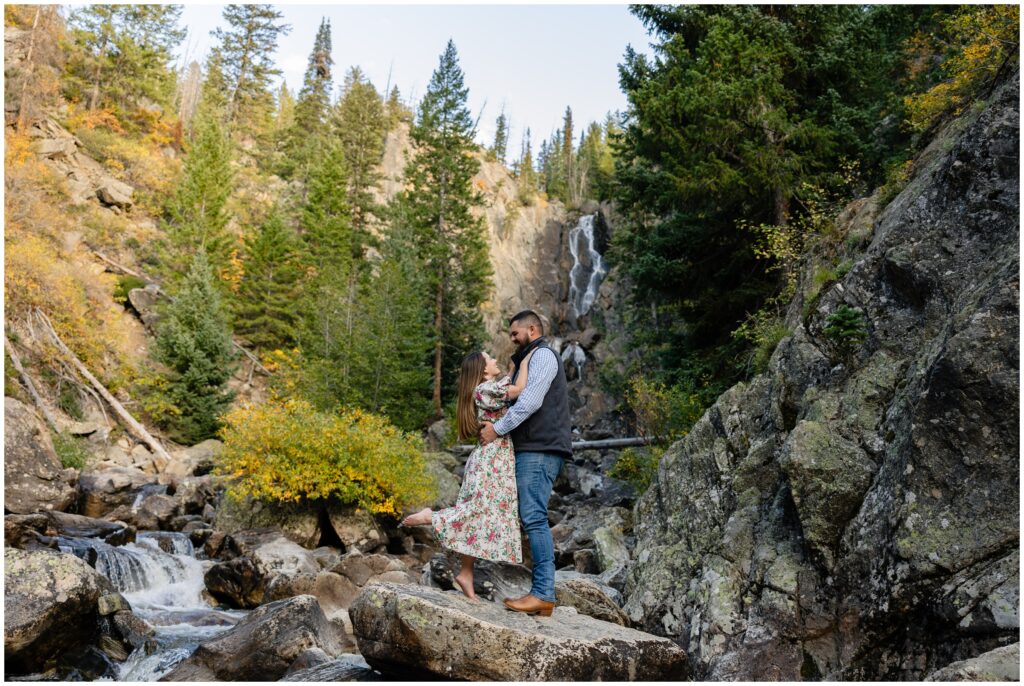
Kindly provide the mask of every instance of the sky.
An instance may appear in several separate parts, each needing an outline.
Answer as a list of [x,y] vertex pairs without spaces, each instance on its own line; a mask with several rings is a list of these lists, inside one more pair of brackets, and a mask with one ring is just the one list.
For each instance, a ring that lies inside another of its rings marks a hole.
[[[331,20],[335,95],[349,66],[359,65],[380,92],[388,82],[398,86],[404,100],[419,101],[450,37],[455,42],[469,95],[468,104],[475,119],[479,115],[478,142],[492,144],[496,119],[503,108],[511,123],[507,160],[518,158],[522,134],[527,126],[531,128],[533,151],[561,125],[566,106],[572,107],[576,137],[589,121],[603,121],[607,113],[626,109],[626,99],[618,86],[618,68],[627,45],[650,54],[649,39],[640,21],[629,13],[625,5],[277,5],[292,30],[279,41],[276,61],[292,93],[298,93],[321,17]],[[222,24],[221,5],[186,4],[180,22],[190,30],[179,51],[182,61],[203,60],[213,41],[210,31]]]

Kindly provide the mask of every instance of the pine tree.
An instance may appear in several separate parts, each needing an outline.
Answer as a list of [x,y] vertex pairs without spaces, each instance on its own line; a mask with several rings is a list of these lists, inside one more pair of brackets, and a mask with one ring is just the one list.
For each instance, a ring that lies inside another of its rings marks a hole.
[[219,417],[233,398],[233,393],[227,390],[226,384],[234,372],[235,355],[227,317],[204,251],[199,249],[192,258],[187,275],[173,302],[163,310],[158,326],[156,341],[157,359],[171,368],[168,386],[168,397],[180,412],[169,427],[171,436],[175,440],[190,445],[214,436],[219,426]]
[[285,224],[280,212],[275,208],[254,234],[246,238],[243,259],[244,270],[234,308],[235,331],[256,347],[265,350],[292,346],[296,339],[296,301],[299,295],[299,280],[298,243],[291,230]]
[[508,138],[508,126],[507,119],[503,110],[496,121],[496,128],[494,142],[490,151],[492,158],[505,165],[505,160]]
[[200,96],[196,111],[197,118],[204,116],[208,119],[216,121],[221,127],[227,127],[227,83],[223,68],[223,56],[219,48],[213,47],[207,57],[205,68],[205,74],[200,91]]
[[402,102],[399,90],[397,86],[393,86],[389,92],[385,108],[389,129],[393,128],[400,122],[411,122],[413,118],[411,110]]
[[353,226],[360,235],[360,240],[367,241],[371,235],[369,227],[375,215],[379,213],[373,192],[379,181],[378,167],[382,158],[388,126],[384,105],[380,96],[359,67],[352,67],[346,75],[340,99],[333,114],[332,126],[334,139],[338,141],[343,152],[348,172],[347,192]]
[[178,280],[188,269],[194,254],[201,250],[216,275],[226,269],[235,243],[227,231],[229,217],[225,205],[231,192],[233,176],[230,165],[230,143],[215,117],[201,110],[195,121],[195,132],[192,142],[187,145],[182,176],[175,191],[166,208],[166,240],[160,249],[162,269],[171,282]]
[[228,25],[227,29],[217,28],[212,35],[220,41],[219,48],[227,90],[226,115],[228,124],[233,136],[240,140],[259,140],[269,127],[273,109],[273,97],[269,90],[271,79],[282,72],[274,64],[273,55],[276,49],[278,38],[290,32],[290,25],[278,23],[283,15],[271,5],[248,5],[230,4],[223,9],[223,17]]
[[564,198],[566,202],[575,205],[579,199],[576,193],[576,173],[573,146],[574,141],[573,128],[573,117],[571,108],[567,107],[564,117],[561,142],[562,146],[561,155],[562,172],[564,180]]
[[161,105],[171,106],[175,79],[171,66],[174,51],[186,32],[177,26],[182,9],[181,5],[88,5],[74,11],[69,18],[72,39],[68,64],[68,86],[72,97],[85,99],[90,110],[102,106],[113,106],[123,112],[135,109],[143,97]]
[[527,128],[523,139],[520,159],[516,166],[518,193],[521,202],[526,203],[535,196],[537,189],[537,178],[532,154],[531,131]]
[[480,343],[483,333],[480,305],[487,296],[490,286],[490,269],[481,220],[471,215],[471,207],[481,204],[481,198],[471,185],[481,163],[469,153],[477,148],[473,141],[474,122],[466,104],[468,91],[465,87],[454,43],[450,40],[421,102],[412,135],[417,150],[407,167],[405,176],[410,187],[401,198],[406,213],[416,232],[416,240],[428,279],[427,285],[433,297],[434,369],[433,403],[436,416],[442,416],[442,388],[454,384],[459,359]]
[[318,154],[328,131],[328,118],[330,106],[330,96],[333,88],[330,23],[324,18],[317,32],[294,112],[294,120],[285,140],[283,165],[280,170],[285,177],[292,176],[305,181],[310,163]]
[[311,172],[305,202],[301,211],[300,223],[303,230],[304,257],[303,262],[320,272],[332,266],[347,265],[362,257],[363,245],[353,235],[351,212],[346,194],[338,191],[348,186],[348,173],[340,144],[335,141],[327,149]]

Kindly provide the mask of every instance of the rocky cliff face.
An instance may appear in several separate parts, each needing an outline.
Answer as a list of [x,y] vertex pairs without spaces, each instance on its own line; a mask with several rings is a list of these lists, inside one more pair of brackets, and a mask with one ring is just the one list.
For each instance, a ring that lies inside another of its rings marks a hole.
[[[616,298],[613,279],[603,280],[608,268],[596,256],[606,253],[611,231],[607,219],[609,209],[590,201],[577,210],[569,210],[560,202],[535,198],[525,206],[518,198],[516,180],[505,166],[480,156],[481,169],[472,182],[485,198],[485,204],[476,213],[485,220],[494,288],[482,308],[487,335],[486,348],[505,366],[514,350],[507,333],[508,317],[524,309],[534,309],[546,320],[547,332],[555,348],[562,354],[569,378],[574,423],[587,437],[602,437],[612,434],[610,416],[617,404],[598,389],[596,368],[612,351],[601,342],[605,311]],[[402,123],[387,136],[380,172],[382,179],[379,201],[386,201],[402,190],[404,167],[413,152],[408,125]]]
[[[919,679],[948,664],[1016,641],[1019,627],[1019,359],[1019,115],[1019,75],[1003,86],[981,114],[955,122],[919,156],[913,181],[883,209],[878,197],[850,206],[846,225],[874,230],[869,246],[848,272],[824,292],[806,317],[796,302],[787,319],[794,334],[779,343],[766,373],[728,390],[663,458],[656,481],[635,507],[637,545],[626,588],[626,612],[642,629],[677,639],[688,652],[698,679]],[[867,340],[846,351],[824,329],[842,304],[862,311]]]

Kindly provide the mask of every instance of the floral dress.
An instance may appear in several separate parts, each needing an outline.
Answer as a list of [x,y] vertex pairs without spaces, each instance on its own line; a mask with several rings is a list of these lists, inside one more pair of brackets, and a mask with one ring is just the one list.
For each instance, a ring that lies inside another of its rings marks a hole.
[[[432,512],[432,526],[441,547],[485,560],[522,563],[522,556],[514,454],[509,436],[502,436],[487,445],[477,445],[467,460],[463,481],[456,504],[452,507]],[[505,413],[509,381],[507,376],[500,380],[484,381],[474,390],[478,421],[495,422]]]

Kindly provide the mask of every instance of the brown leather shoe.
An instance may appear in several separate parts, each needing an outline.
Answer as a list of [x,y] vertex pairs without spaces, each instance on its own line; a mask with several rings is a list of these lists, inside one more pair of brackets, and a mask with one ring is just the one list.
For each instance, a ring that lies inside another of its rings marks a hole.
[[508,609],[519,612],[523,612],[530,615],[538,614],[545,617],[551,616],[555,603],[543,600],[536,597],[531,594],[529,594],[519,599],[504,599],[504,604]]

